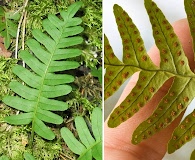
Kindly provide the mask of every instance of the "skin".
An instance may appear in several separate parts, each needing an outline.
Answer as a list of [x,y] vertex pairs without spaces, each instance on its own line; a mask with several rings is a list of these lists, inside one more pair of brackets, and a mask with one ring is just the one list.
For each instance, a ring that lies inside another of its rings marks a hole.
[[[172,133],[175,128],[179,123],[181,119],[183,114],[178,117],[174,122],[165,129],[159,132],[150,138],[144,141],[137,145],[131,144],[131,139],[133,132],[137,127],[137,126],[151,115],[161,99],[167,92],[171,84],[173,79],[169,79],[161,88],[155,95],[151,101],[146,105],[137,113],[131,118],[115,128],[109,128],[106,121],[104,125],[104,159],[107,160],[161,160],[164,156],[166,152],[167,148],[167,144],[171,137]],[[190,66],[193,71],[195,67],[194,60],[194,56],[192,46],[192,39],[191,37],[188,23],[186,19],[182,19],[174,23],[173,26],[175,32],[179,38],[187,57],[188,57]],[[136,83],[138,78],[138,74],[137,73],[132,76],[132,78],[124,90],[116,106],[118,106],[130,92],[133,87],[134,87]],[[160,61],[159,50],[155,46],[148,52],[153,62],[159,67]]]

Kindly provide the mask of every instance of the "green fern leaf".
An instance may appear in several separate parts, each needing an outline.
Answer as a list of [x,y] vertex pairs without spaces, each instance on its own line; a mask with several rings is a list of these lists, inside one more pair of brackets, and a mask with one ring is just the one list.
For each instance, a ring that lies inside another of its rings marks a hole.
[[17,13],[9,12],[5,12],[3,8],[4,7],[0,7],[0,33],[2,37],[3,35],[4,39],[4,44],[6,49],[8,49],[11,43],[11,38],[14,37],[15,39],[17,32],[17,26],[15,21],[18,21],[20,17],[20,15],[17,11]]
[[8,157],[3,155],[3,156],[0,157],[0,160],[9,160],[9,158]]
[[44,123],[60,124],[64,121],[62,117],[50,111],[65,111],[68,107],[67,103],[53,99],[56,97],[66,95],[70,93],[72,89],[69,83],[74,81],[74,77],[66,74],[59,74],[54,72],[69,70],[77,68],[80,64],[78,62],[66,60],[68,58],[75,57],[81,54],[81,50],[70,48],[72,46],[82,43],[82,38],[76,35],[82,32],[83,28],[78,25],[82,22],[81,19],[74,16],[83,3],[79,2],[76,2],[69,7],[67,12],[63,11],[59,13],[63,19],[59,19],[56,15],[49,15],[47,19],[43,21],[43,26],[46,32],[47,33],[43,33],[39,30],[33,30],[32,33],[35,39],[28,39],[27,44],[33,54],[32,54],[27,51],[21,51],[19,55],[23,60],[32,70],[32,72],[18,65],[13,68],[13,72],[27,85],[24,85],[16,81],[12,81],[9,86],[18,96],[7,96],[3,98],[3,102],[11,107],[24,112],[17,115],[13,115],[5,118],[5,122],[15,125],[23,125],[32,123],[32,131],[35,132],[42,137],[46,139],[51,140],[55,138],[54,134]]
[[175,129],[173,134],[172,137],[172,138],[169,142],[168,147],[168,151],[169,153],[173,153],[173,152],[181,147],[186,143],[191,140],[191,139],[195,137],[195,124],[194,120],[195,114],[195,110],[185,118],[179,126]]
[[194,0],[184,0],[185,8],[187,16],[190,29],[192,38],[193,40],[193,49],[195,49],[195,27],[194,29],[195,23],[195,14],[194,10],[195,8],[195,4]]
[[92,156],[93,157],[97,160],[101,160],[102,158],[102,113],[100,108],[94,108],[91,118],[92,120],[92,129],[94,137],[91,134],[86,124],[85,120],[81,117],[79,116],[75,118],[75,123],[78,134],[81,141],[81,142],[77,140],[69,129],[64,127],[64,128],[61,129],[61,134],[64,140],[70,149],[75,153],[79,155],[80,155],[78,159],[81,160],[92,160]]
[[190,160],[194,160],[195,158],[195,150],[194,150],[191,155]]
[[[160,52],[160,67],[155,66],[148,57],[144,48],[142,40],[137,29],[125,11],[117,5],[114,6],[114,13],[123,44],[123,61],[118,60],[109,44],[108,40],[105,36],[105,65],[106,69],[105,80],[105,98],[107,98],[113,94],[129,76],[138,71],[139,71],[139,78],[135,86],[130,93],[125,99],[111,114],[108,123],[108,127],[116,127],[131,117],[149,101],[153,96],[168,79],[173,78],[172,86],[170,88],[167,94],[162,98],[153,114],[146,120],[140,124],[133,134],[132,141],[133,144],[137,144],[153,135],[169,125],[173,120],[179,116],[182,111],[184,111],[193,99],[195,95],[193,88],[195,84],[195,75],[190,69],[187,58],[185,55],[181,45],[172,27],[161,11],[152,0],[145,0],[145,6],[149,16],[153,31],[155,42]],[[126,74],[122,73],[125,68],[127,68]]]
[[25,152],[24,155],[25,160],[35,160],[35,158],[29,153]]

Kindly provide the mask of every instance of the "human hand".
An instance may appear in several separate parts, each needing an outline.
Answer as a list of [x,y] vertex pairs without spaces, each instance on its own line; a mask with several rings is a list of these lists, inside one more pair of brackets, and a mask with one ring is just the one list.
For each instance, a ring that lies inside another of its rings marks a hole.
[[[108,128],[106,120],[104,127],[104,156],[105,160],[161,160],[166,152],[167,144],[171,137],[172,133],[175,128],[179,123],[181,119],[183,114],[178,117],[173,123],[163,130],[156,134],[150,138],[137,145],[131,144],[131,139],[133,132],[141,122],[142,122],[150,116],[158,104],[161,99],[167,92],[170,86],[173,79],[169,79],[161,88],[155,95],[150,102],[146,105],[137,113],[131,118],[126,121],[116,128]],[[192,46],[192,41],[187,20],[183,19],[173,24],[174,31],[178,36],[183,47],[185,53],[188,58],[191,69],[194,70],[195,66],[194,62],[194,58]],[[135,85],[138,78],[138,73],[134,74],[124,90],[116,106],[121,103],[130,92]],[[160,62],[160,58],[158,48],[154,47],[148,52],[153,62],[159,67]]]

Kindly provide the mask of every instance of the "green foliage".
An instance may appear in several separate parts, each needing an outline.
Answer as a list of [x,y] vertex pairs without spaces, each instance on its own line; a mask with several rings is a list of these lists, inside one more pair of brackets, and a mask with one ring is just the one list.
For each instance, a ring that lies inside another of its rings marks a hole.
[[0,7],[0,35],[4,37],[4,44],[6,49],[8,49],[11,43],[11,38],[14,37],[15,39],[17,32],[17,28],[16,21],[18,21],[20,17],[20,14],[17,12],[6,12],[3,7]]
[[191,155],[190,160],[194,160],[195,158],[195,150],[194,150]]
[[3,156],[0,157],[0,160],[9,160],[9,158],[8,157],[3,155]]
[[[148,102],[160,88],[168,79],[173,78],[172,86],[170,88],[168,92],[160,101],[156,109],[150,117],[140,124],[133,134],[132,141],[133,144],[137,144],[165,128],[173,122],[187,107],[193,99],[195,95],[193,88],[195,84],[195,76],[188,64],[188,60],[176,35],[174,32],[172,27],[161,11],[152,0],[145,0],[145,6],[149,16],[153,31],[155,42],[160,52],[160,67],[155,66],[146,53],[143,42],[135,25],[125,11],[119,5],[114,5],[114,12],[123,45],[123,61],[121,61],[115,56],[107,38],[105,36],[105,66],[106,70],[105,79],[105,99],[114,94],[114,93],[129,76],[139,71],[139,78],[135,86],[131,92],[119,106],[114,110],[109,119],[108,123],[109,127],[116,127],[134,115],[140,109],[145,106]],[[169,154],[173,152],[195,136],[194,122],[193,120],[195,115],[194,112],[189,115],[186,118],[175,130],[169,144],[168,148]],[[187,2],[186,0],[185,4],[188,16],[195,18],[190,14],[194,8],[194,1]],[[193,24],[190,24],[191,31],[193,31]]]
[[91,69],[91,74],[95,77],[97,77],[101,84],[102,82],[102,67],[99,67],[98,69],[94,67],[92,68]]
[[100,108],[95,108],[92,113],[91,118],[93,137],[91,134],[89,130],[83,117],[79,116],[75,118],[75,123],[79,138],[80,138],[80,141],[77,140],[72,133],[68,128],[64,127],[61,130],[61,134],[65,142],[72,151],[77,154],[80,155],[78,159],[81,160],[92,160],[92,156],[93,157],[97,160],[101,160],[102,158],[102,112]]
[[79,18],[74,18],[74,16],[83,3],[75,3],[68,8],[67,12],[63,11],[60,12],[62,19],[60,19],[54,15],[49,15],[48,18],[43,21],[43,26],[46,33],[42,33],[41,31],[37,29],[32,32],[35,39],[30,39],[26,42],[28,46],[35,56],[34,56],[27,51],[21,51],[20,56],[25,62],[33,71],[32,72],[18,65],[13,68],[13,72],[22,80],[28,85],[23,85],[16,81],[11,82],[9,86],[17,94],[23,98],[16,96],[7,96],[3,98],[3,102],[8,105],[14,108],[22,111],[27,113],[22,113],[18,115],[9,116],[5,118],[5,122],[16,125],[20,125],[32,123],[32,129],[31,140],[33,140],[33,136],[34,132],[46,139],[51,140],[55,138],[54,134],[43,122],[51,123],[56,124],[60,124],[63,122],[63,118],[50,111],[62,111],[67,109],[68,105],[64,102],[53,99],[49,99],[65,95],[71,92],[71,88],[67,83],[73,82],[74,78],[72,76],[65,74],[58,74],[53,72],[55,72],[73,69],[78,67],[79,65],[77,62],[65,60],[65,59],[78,56],[82,52],[78,49],[66,49],[69,47],[82,43],[82,38],[78,36],[75,36],[83,31],[83,27],[77,26],[83,21]]
[[15,79],[16,76],[13,74],[12,69],[15,65],[16,65],[17,61],[16,59],[6,58],[5,58],[1,56],[0,57],[0,99],[1,101],[3,97],[8,94],[10,94],[13,92],[9,89],[8,88],[8,84],[9,84],[11,80]]
[[25,160],[35,160],[35,158],[29,153],[25,152],[24,155]]

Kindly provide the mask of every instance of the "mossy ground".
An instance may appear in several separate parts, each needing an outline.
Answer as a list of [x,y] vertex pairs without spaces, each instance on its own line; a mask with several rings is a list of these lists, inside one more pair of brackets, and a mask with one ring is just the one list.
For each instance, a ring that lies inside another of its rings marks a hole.
[[[101,99],[102,93],[101,84],[98,79],[91,74],[91,68],[94,67],[98,69],[101,65],[101,53],[102,47],[101,43],[102,31],[102,4],[101,0],[94,1],[92,0],[82,0],[84,5],[76,15],[82,17],[84,30],[81,36],[84,37],[84,42],[81,47],[83,51],[82,56],[77,59],[82,66],[78,69],[71,72],[76,77],[75,81],[72,85],[74,91],[67,97],[60,97],[61,100],[67,101],[69,105],[69,109],[59,114],[64,117],[64,122],[61,126],[49,125],[55,133],[57,137],[52,141],[47,141],[36,135],[34,139],[33,154],[37,160],[42,160],[65,159],[72,160],[78,158],[66,145],[60,136],[59,129],[64,126],[68,127],[75,135],[77,138],[77,133],[74,124],[74,117],[78,115],[84,116],[89,123],[90,118],[89,118],[93,108],[100,106],[101,108],[102,97]],[[17,160],[23,159],[23,152],[27,151],[31,152],[33,150],[29,146],[29,142],[28,142],[30,134],[31,126],[11,126],[3,122],[3,117],[13,114],[17,114],[19,112],[7,106],[0,102],[0,151],[0,155],[7,155],[10,159]],[[26,7],[27,14],[24,41],[32,37],[31,33],[32,29],[37,28],[42,29],[42,20],[47,17],[48,14],[58,14],[61,9],[66,9],[70,4],[76,2],[73,0],[56,0],[58,1],[50,0],[31,0]],[[12,67],[19,61],[12,58],[5,59],[7,58],[0,57],[0,101],[1,101],[3,96],[7,94],[14,94],[7,88],[10,81],[16,78],[12,73]],[[24,4],[24,0],[5,0],[2,4],[7,11],[20,11]],[[15,40],[13,39],[9,49],[14,55],[15,47]],[[19,41],[18,51],[22,48],[22,42],[20,34]]]

